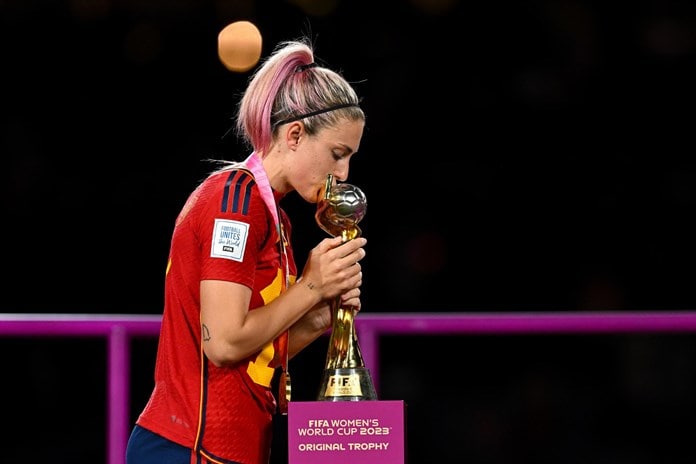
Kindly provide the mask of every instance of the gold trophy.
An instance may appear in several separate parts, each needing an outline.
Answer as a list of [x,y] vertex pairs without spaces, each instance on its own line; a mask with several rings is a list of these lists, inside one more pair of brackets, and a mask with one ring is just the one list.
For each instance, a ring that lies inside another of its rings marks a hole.
[[[318,396],[318,401],[349,401],[378,400],[369,370],[364,365],[354,325],[355,309],[348,307],[342,307],[339,296],[332,303],[332,326],[325,366]],[[318,203],[315,218],[319,226],[332,236],[340,236],[346,242],[360,236],[361,230],[357,224],[364,217],[367,203],[364,193],[356,186],[344,183],[333,185],[333,177],[330,173],[327,178],[323,194]]]

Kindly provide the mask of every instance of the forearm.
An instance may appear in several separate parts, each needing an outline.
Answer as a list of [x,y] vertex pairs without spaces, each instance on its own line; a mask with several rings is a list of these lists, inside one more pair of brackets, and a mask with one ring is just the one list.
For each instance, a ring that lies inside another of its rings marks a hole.
[[289,337],[289,358],[293,357],[315,340],[327,332],[331,325],[332,317],[330,307],[328,303],[324,302],[317,305],[290,328]]
[[302,285],[293,285],[275,299],[266,305],[250,310],[242,310],[248,303],[248,296],[236,291],[234,284],[217,281],[205,281],[202,290],[202,324],[204,347],[207,356],[217,365],[227,365],[235,363],[258,351],[297,322],[319,302],[321,296],[312,289]]

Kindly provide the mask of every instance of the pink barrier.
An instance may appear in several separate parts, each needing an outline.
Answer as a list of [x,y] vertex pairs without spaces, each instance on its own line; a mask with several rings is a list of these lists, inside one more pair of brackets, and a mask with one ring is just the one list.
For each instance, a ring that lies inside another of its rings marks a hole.
[[[659,311],[655,312],[558,312],[516,313],[361,313],[356,320],[356,328],[365,364],[370,370],[375,388],[379,392],[379,335],[393,335],[538,334],[576,333],[593,334],[696,332],[696,311]],[[124,464],[126,444],[131,425],[129,414],[130,406],[130,339],[134,336],[158,336],[161,319],[160,315],[12,314],[0,314],[0,336],[15,336],[108,337],[107,367],[107,421],[107,464]]]

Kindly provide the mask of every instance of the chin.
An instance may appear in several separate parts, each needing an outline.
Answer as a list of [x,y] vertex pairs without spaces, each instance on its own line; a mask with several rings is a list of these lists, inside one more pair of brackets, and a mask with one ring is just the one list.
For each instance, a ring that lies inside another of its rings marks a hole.
[[315,204],[317,203],[323,198],[324,192],[324,185],[321,185],[320,187],[313,192],[313,194],[310,199],[306,199],[311,203]]
[[297,192],[302,199],[308,203],[313,204],[319,203],[318,202],[319,198],[319,194],[311,193],[309,195],[305,193],[300,193],[298,190]]

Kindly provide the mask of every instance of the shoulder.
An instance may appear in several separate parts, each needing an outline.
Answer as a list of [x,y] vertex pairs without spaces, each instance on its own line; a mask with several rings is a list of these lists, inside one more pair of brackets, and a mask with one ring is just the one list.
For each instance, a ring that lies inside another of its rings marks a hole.
[[238,213],[247,215],[254,199],[260,197],[260,192],[253,176],[248,170],[236,168],[218,172],[212,176],[217,176],[217,189],[221,196],[221,212]]
[[261,197],[259,189],[252,174],[248,170],[235,168],[217,171],[208,175],[189,196],[177,220],[177,224],[181,223],[185,218],[189,217],[193,220],[203,221],[207,218],[232,218],[249,222],[256,222],[263,221],[266,215],[264,202]]
[[251,214],[253,210],[263,205],[259,190],[253,175],[247,169],[235,168],[218,171],[207,177],[199,187],[201,196],[206,197],[213,208],[221,214],[240,214],[244,216]]

